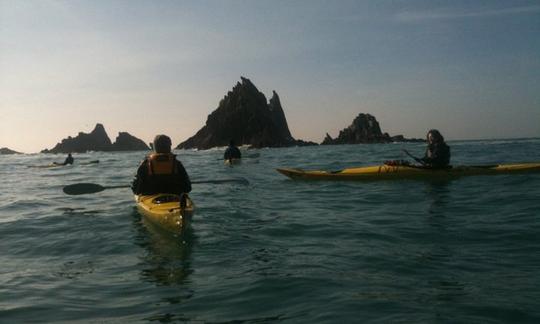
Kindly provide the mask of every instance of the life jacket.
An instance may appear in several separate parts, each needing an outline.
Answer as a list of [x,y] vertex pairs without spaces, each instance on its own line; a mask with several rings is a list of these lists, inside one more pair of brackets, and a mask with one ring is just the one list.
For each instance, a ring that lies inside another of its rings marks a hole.
[[445,168],[449,167],[450,159],[450,148],[446,143],[442,142],[443,143],[430,144],[426,152],[424,160],[431,168]]
[[153,153],[148,156],[147,161],[147,165],[148,175],[151,176],[170,175],[178,173],[176,161],[176,155],[169,153]]

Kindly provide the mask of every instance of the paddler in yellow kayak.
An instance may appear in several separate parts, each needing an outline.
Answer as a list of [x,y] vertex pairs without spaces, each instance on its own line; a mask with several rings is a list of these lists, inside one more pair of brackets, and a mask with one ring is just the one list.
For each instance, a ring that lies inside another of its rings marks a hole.
[[163,193],[182,195],[191,191],[191,182],[187,173],[181,162],[176,159],[176,155],[171,153],[171,139],[165,135],[157,135],[153,142],[153,146],[154,152],[145,158],[140,165],[132,185],[132,190],[135,195],[149,195]]
[[427,134],[426,137],[428,144],[425,154],[423,158],[417,158],[410,154],[408,151],[404,150],[403,151],[420,163],[425,167],[435,169],[440,169],[449,168],[450,159],[451,155],[450,152],[450,148],[445,142],[444,138],[439,131],[435,129],[430,129]]

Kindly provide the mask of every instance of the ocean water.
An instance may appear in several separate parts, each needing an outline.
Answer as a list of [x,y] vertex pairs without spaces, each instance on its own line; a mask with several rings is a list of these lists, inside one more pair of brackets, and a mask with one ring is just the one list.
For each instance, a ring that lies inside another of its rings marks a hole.
[[[194,184],[191,196],[197,206],[191,226],[178,236],[170,235],[151,226],[137,213],[130,189],[113,189],[90,195],[68,196],[61,191],[64,185],[88,181],[104,185],[128,185],[145,152],[75,154],[76,165],[51,169],[28,168],[63,160],[64,156],[43,154],[0,156],[0,323],[42,322],[117,322],[262,323],[540,323],[540,174],[473,176],[449,181],[305,182],[290,180],[275,171],[277,167],[336,170],[340,168],[375,164],[391,159],[405,159],[402,148],[421,156],[424,144],[410,144],[350,145],[251,150],[243,153],[259,157],[246,158],[241,165],[228,167],[219,160],[224,150],[177,151],[192,180],[246,178],[251,184]],[[450,142],[453,164],[486,164],[510,162],[540,161],[540,139]],[[100,164],[83,166],[78,162],[100,159]]]

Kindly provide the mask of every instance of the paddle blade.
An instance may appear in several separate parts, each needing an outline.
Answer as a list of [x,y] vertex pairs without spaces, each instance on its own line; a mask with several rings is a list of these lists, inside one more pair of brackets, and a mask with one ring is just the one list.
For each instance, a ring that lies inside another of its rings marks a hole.
[[68,185],[63,188],[63,192],[69,195],[78,195],[94,193],[100,192],[106,189],[106,188],[98,184],[88,183],[78,183],[76,184]]

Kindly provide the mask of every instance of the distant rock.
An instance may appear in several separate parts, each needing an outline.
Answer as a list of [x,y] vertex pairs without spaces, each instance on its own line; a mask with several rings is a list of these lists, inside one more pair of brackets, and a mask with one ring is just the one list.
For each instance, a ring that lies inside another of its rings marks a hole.
[[0,148],[0,155],[18,154],[22,154],[22,153],[15,151],[12,150],[6,147],[2,148]]
[[83,153],[89,151],[117,151],[140,150],[147,150],[149,149],[144,142],[122,131],[117,138],[115,143],[113,145],[102,124],[97,123],[93,131],[88,134],[81,132],[74,138],[70,136],[59,143],[51,150],[46,149],[41,152],[44,153]]
[[50,150],[43,150],[42,153],[81,153],[89,151],[107,151],[111,149],[112,144],[102,124],[98,123],[90,134],[80,132],[74,139],[70,136],[63,140]]
[[241,81],[236,84],[220,102],[217,108],[208,117],[205,125],[193,136],[178,145],[176,149],[208,149],[214,147],[228,145],[230,139],[234,139],[237,145],[251,145],[251,147],[279,147],[299,145],[317,145],[316,143],[297,140],[292,137],[277,93],[273,90],[273,95],[269,102],[263,94],[253,84],[249,79],[241,77]]
[[383,133],[378,122],[375,117],[369,114],[360,113],[353,121],[351,125],[340,132],[337,138],[333,138],[327,133],[325,138],[321,144],[322,145],[349,144],[372,143],[408,142],[425,141],[421,139],[407,139],[402,135],[391,136],[387,133]]
[[115,141],[113,145],[111,150],[116,151],[133,151],[150,150],[150,147],[143,141],[133,136],[126,132],[120,132]]

